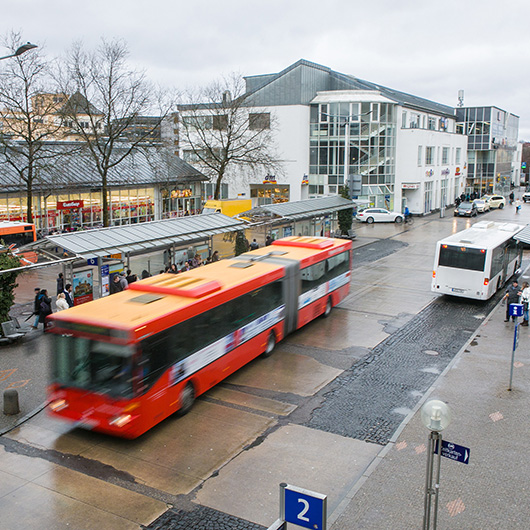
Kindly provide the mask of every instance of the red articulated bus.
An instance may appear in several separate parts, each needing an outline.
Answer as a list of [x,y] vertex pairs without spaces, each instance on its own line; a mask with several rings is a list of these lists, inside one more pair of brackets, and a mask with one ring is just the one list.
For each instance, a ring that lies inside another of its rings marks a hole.
[[276,344],[288,334],[321,315],[326,316],[349,292],[352,245],[350,241],[317,237],[290,237],[275,241],[272,245],[179,274],[162,274],[133,283],[125,291],[53,314],[49,318],[53,335],[52,380],[49,390],[50,413],[93,430],[127,438],[135,438],[175,412],[186,413],[192,406],[194,399],[261,354],[270,355]]

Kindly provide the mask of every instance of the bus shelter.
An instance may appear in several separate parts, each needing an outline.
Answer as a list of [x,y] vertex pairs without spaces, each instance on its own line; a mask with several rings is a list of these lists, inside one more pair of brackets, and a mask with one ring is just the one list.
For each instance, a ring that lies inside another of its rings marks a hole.
[[[113,275],[126,268],[130,268],[131,258],[135,256],[158,255],[158,264],[176,263],[177,259],[187,259],[190,253],[198,253],[211,254],[213,237],[219,234],[224,234],[244,229],[245,221],[229,217],[222,214],[210,214],[181,217],[130,225],[126,225],[50,235],[32,244],[32,248],[63,263],[63,272],[67,278],[71,278],[74,289],[74,298],[78,286],[80,296],[89,290],[92,297],[106,296],[109,292],[109,285]],[[159,273],[157,269],[148,273]]]
[[252,223],[260,225],[259,230],[265,231],[265,235],[269,234],[274,239],[295,235],[306,236],[322,236],[331,237],[338,231],[338,211],[355,208],[355,202],[339,196],[329,196],[277,204],[264,205],[239,215],[239,217],[250,219]]

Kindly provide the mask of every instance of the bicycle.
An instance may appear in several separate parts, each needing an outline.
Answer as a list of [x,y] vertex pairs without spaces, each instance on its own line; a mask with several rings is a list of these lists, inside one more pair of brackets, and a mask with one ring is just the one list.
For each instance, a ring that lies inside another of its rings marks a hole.
[[408,224],[412,226],[414,223],[413,217],[411,216],[407,216],[409,217],[405,217],[404,222],[404,224]]

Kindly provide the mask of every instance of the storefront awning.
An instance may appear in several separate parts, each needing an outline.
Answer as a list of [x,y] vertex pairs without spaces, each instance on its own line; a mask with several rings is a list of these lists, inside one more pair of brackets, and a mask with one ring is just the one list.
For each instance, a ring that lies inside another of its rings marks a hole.
[[87,259],[122,253],[138,254],[174,245],[185,245],[204,240],[213,235],[242,229],[246,222],[220,214],[195,215],[136,224],[74,232],[49,236],[32,244],[33,248],[43,248],[53,246],[63,248],[68,252]]

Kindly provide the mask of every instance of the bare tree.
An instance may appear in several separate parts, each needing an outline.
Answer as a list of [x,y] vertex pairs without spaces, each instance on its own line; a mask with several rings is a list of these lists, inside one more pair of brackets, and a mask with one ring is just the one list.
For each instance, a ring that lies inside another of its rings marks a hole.
[[256,174],[258,172],[275,174],[281,172],[281,162],[275,150],[274,138],[275,120],[266,109],[253,110],[251,98],[246,94],[244,80],[239,76],[234,74],[229,77],[188,95],[188,103],[179,107],[181,118],[180,130],[182,134],[183,148],[189,150],[193,156],[188,158],[190,162],[197,164],[205,174],[215,181],[214,199],[219,199],[222,182],[225,178],[230,167],[239,167]]
[[[108,197],[108,172],[117,166],[141,144],[146,142],[160,126],[173,104],[167,92],[158,91],[147,81],[144,73],[132,70],[127,64],[128,50],[126,44],[119,40],[109,42],[102,40],[101,45],[93,52],[84,51],[80,43],[74,44],[66,60],[66,71],[60,72],[58,76],[63,91],[71,96],[62,110],[63,122],[84,141],[101,179],[103,222],[104,226],[109,226]],[[146,120],[141,119],[150,112],[156,115]]]
[[[47,64],[42,55],[42,48],[37,48],[2,62],[2,69],[0,73],[0,145],[6,164],[19,175],[20,183],[24,183],[27,197],[27,221],[33,223],[33,193],[39,171],[59,154],[50,149],[46,142],[52,139],[57,139],[61,132],[61,124],[57,117],[57,110],[60,105],[60,95],[54,91]],[[19,33],[12,32],[3,39],[4,45],[14,53],[23,43]]]

